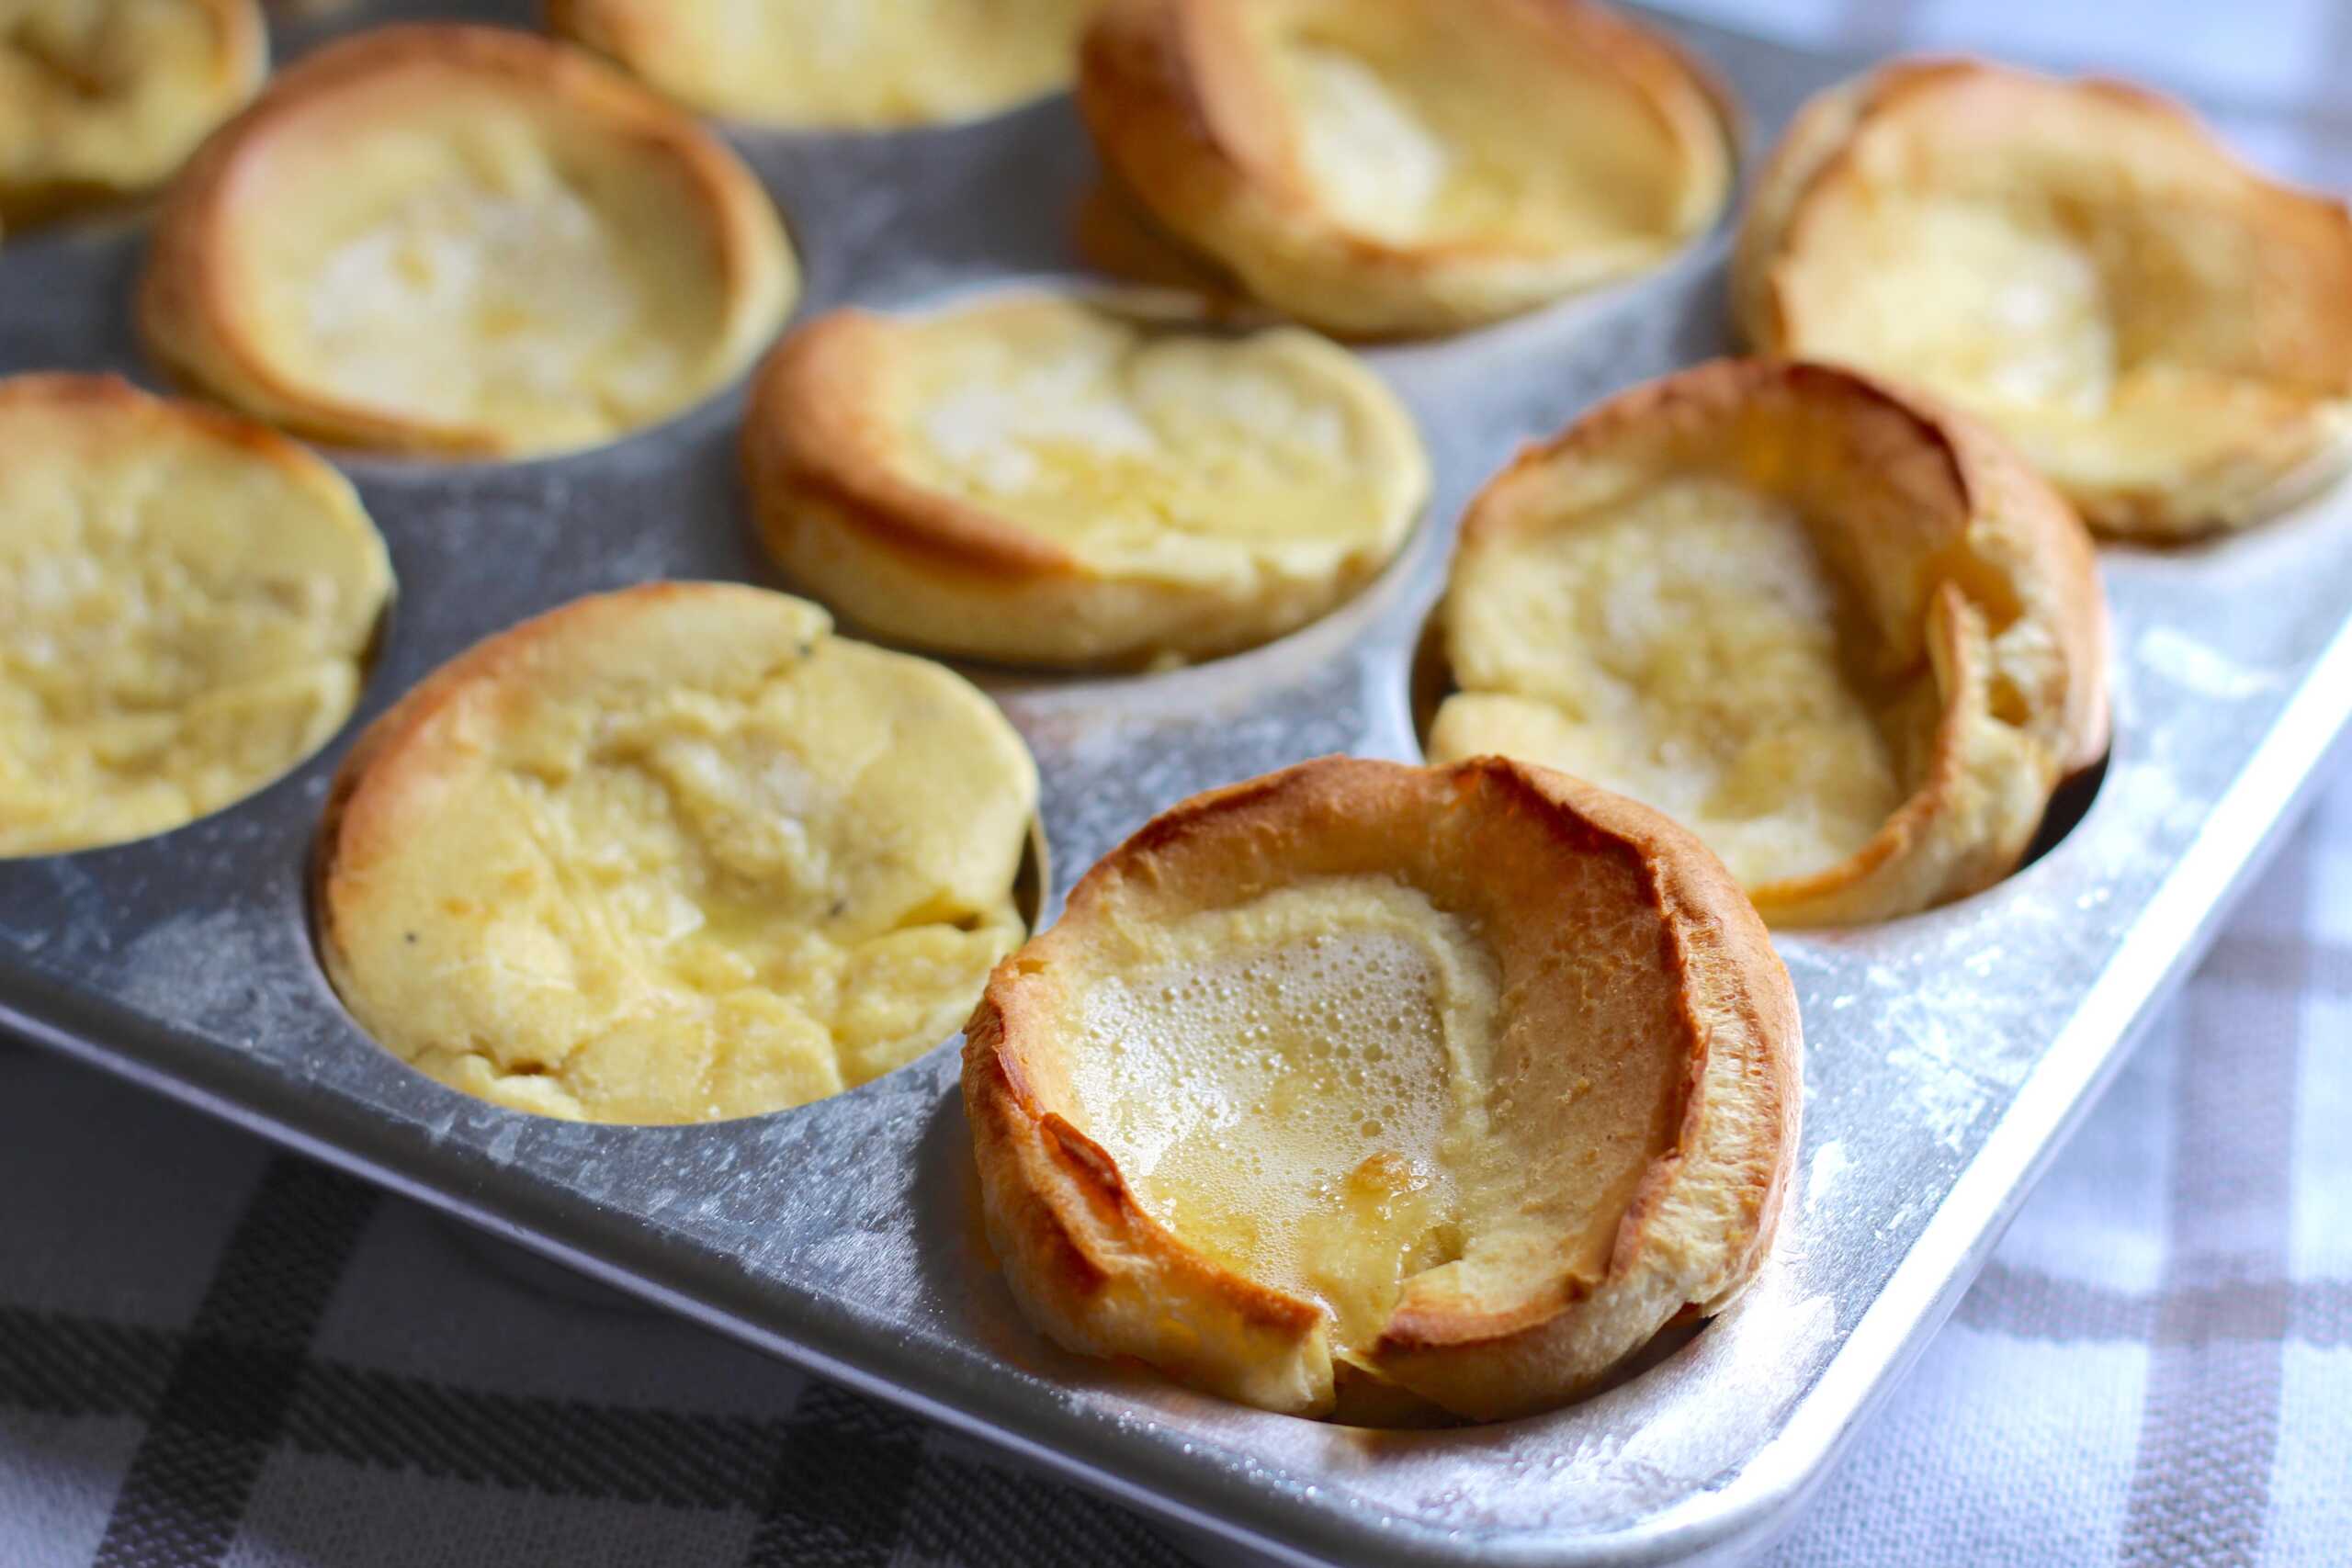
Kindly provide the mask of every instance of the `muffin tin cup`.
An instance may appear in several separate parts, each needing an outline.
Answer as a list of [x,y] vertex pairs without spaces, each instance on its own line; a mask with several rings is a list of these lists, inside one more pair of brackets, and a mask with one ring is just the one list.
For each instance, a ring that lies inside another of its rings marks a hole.
[[[1293,1561],[1610,1564],[1736,1557],[1769,1541],[1955,1302],[2024,1191],[2273,843],[2352,709],[2352,490],[2239,537],[2188,549],[2102,553],[2116,623],[2116,746],[2073,830],[2006,883],[1957,905],[1879,927],[1781,936],[1807,1032],[1805,1141],[1774,1256],[1748,1294],[1701,1332],[1671,1336],[1606,1392],[1548,1416],[1461,1431],[1378,1434],[1250,1411],[1055,1350],[1021,1319],[982,1247],[952,1041],[865,1088],[801,1109],[706,1126],[560,1123],[465,1099],[397,1063],[350,1022],[317,966],[308,924],[308,874],[328,778],[357,730],[437,663],[485,634],[583,592],[666,575],[775,581],[755,547],[734,469],[740,386],[673,423],[590,453],[522,463],[461,465],[343,457],[392,549],[400,598],[355,720],[322,755],[234,808],[138,844],[0,864],[0,1027],[119,1072],[831,1377],[973,1432],[1190,1528]],[[1659,274],[1508,325],[1371,354],[1421,423],[1437,479],[1429,515],[1385,576],[1327,619],[1264,649],[1174,673],[1080,679],[971,668],[1026,735],[1044,776],[1045,919],[1087,865],[1154,812],[1190,793],[1328,751],[1413,759],[1412,668],[1464,502],[1522,440],[1555,431],[1607,392],[1728,349],[1722,229]],[[783,205],[807,266],[803,315],[847,302],[895,306],[1068,268],[1069,224],[1093,167],[1070,107],[1060,98],[969,126],[868,137],[729,132]],[[125,224],[11,239],[0,251],[0,367],[147,370],[124,324],[143,234]],[[1759,139],[1853,62],[1677,26],[1738,89]],[[300,26],[281,47],[413,6],[392,5]]]

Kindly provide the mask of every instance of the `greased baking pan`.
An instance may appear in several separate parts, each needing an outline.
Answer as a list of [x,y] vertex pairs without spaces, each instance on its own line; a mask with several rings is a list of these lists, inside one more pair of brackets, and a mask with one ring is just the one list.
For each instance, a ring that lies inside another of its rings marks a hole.
[[[1772,1538],[1952,1304],[2027,1187],[2280,829],[2352,708],[2352,491],[2239,538],[2188,549],[2104,553],[2116,625],[2116,743],[2103,777],[2061,798],[2041,858],[1993,891],[1930,914],[1856,931],[1782,937],[1808,1036],[1804,1147],[1776,1255],[1753,1291],[1705,1330],[1668,1341],[1611,1391],[1545,1417],[1448,1433],[1366,1433],[1245,1410],[1053,1350],[1018,1318],[978,1240],[952,1043],[862,1089],[806,1108],[729,1123],[668,1129],[556,1123],[466,1100],[397,1064],[353,1026],[319,973],[306,927],[306,870],[326,782],[350,736],[437,662],[482,635],[582,592],[664,575],[771,579],[750,541],[733,468],[736,392],[672,424],[584,456],[492,466],[345,460],[390,545],[401,587],[359,713],[328,752],[232,810],[124,848],[0,863],[0,1023],[411,1194],[806,1366],[1002,1444],[1158,1514],[1284,1559],[1350,1563],[1611,1563],[1738,1560]],[[1372,355],[1420,419],[1438,478],[1429,518],[1390,572],[1340,613],[1273,646],[1187,671],[1056,681],[978,670],[1034,747],[1043,774],[1043,918],[1096,855],[1182,795],[1330,750],[1413,759],[1414,660],[1464,499],[1526,437],[1552,431],[1606,392],[1726,349],[1721,231],[1660,274],[1513,324]],[[1064,99],[967,127],[876,136],[735,135],[786,210],[808,270],[803,314],[850,300],[889,306],[1069,268],[1068,232],[1091,158]],[[0,368],[119,368],[150,380],[127,324],[144,233],[129,223],[13,238],[0,248]],[[1676,24],[1745,105],[1750,150],[1767,144],[1802,97],[1858,64]],[[281,58],[328,32],[440,7],[381,4],[279,34]],[[528,26],[533,6],[471,8]]]

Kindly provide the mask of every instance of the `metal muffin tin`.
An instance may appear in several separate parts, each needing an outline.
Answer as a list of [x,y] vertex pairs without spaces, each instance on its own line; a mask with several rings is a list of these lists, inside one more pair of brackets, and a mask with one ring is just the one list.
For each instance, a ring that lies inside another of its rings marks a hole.
[[[803,1109],[720,1124],[662,1128],[563,1124],[475,1102],[413,1074],[356,1029],[320,975],[306,926],[306,870],[328,777],[353,734],[435,665],[481,636],[583,592],[666,575],[775,580],[751,542],[732,460],[740,388],[671,424],[579,457],[481,467],[345,458],[390,547],[401,589],[358,714],[329,750],[247,802],[183,829],[124,847],[0,863],[0,1024],[410,1194],[808,1368],[1000,1443],[1148,1511],[1285,1560],[1366,1563],[1629,1563],[1736,1560],[1771,1540],[1958,1298],[2034,1176],[2212,929],[2352,713],[2352,491],[2236,539],[2176,550],[2104,552],[2116,626],[2116,744],[2102,784],[2061,802],[2052,827],[2081,818],[2033,864],[1987,894],[1927,915],[1853,931],[1781,937],[1807,1032],[1805,1142],[1777,1253],[1752,1291],[1714,1324],[1656,1348],[1644,1369],[1600,1395],[1542,1418],[1435,1434],[1367,1433],[1246,1410],[1052,1349],[1020,1319],[979,1243],[953,1043],[862,1089]],[[1190,793],[1331,750],[1414,759],[1413,663],[1464,501],[1525,438],[1555,430],[1606,392],[1727,349],[1721,231],[1657,276],[1505,326],[1371,355],[1421,422],[1437,478],[1428,518],[1383,580],[1329,619],[1268,648],[1185,671],[1073,681],[975,670],[1028,739],[1044,775],[1045,918],[1084,867],[1150,814]],[[733,135],[786,211],[807,269],[803,315],[850,300],[890,306],[1069,268],[1069,220],[1092,164],[1069,105],[1058,98],[970,126],[875,136]],[[0,250],[0,368],[119,368],[151,380],[127,324],[145,235],[130,223],[10,239]],[[1695,26],[1671,25],[1735,86],[1760,148],[1806,95],[1856,66]],[[281,32],[281,58],[327,33],[436,7],[386,4]]]

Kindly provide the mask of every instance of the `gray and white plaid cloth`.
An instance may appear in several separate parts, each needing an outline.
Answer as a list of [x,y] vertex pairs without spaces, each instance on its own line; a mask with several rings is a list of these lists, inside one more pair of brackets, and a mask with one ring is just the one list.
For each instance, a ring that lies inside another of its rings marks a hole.
[[[0,1568],[281,1568],[670,1567],[707,1564],[1182,1564],[1159,1531],[1092,1497],[1001,1467],[963,1441],[522,1258],[414,1207],[65,1065],[0,1044]],[[1772,1559],[1773,1564],[2352,1564],[2352,778],[2323,801],[2030,1202],[1977,1285]],[[2352,189],[2352,4],[2345,0],[1679,0],[1690,14],[1821,44],[1965,48],[2137,75],[2199,98],[2252,156],[2298,178]]]

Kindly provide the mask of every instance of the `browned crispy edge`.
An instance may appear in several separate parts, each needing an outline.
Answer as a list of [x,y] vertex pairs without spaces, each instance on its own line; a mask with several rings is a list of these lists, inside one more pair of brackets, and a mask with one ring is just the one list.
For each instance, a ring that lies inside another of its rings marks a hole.
[[[1781,275],[1789,254],[1825,196],[1855,172],[1860,141],[1877,120],[1907,107],[1929,104],[1938,93],[1957,89],[2006,94],[2071,92],[2128,108],[2201,158],[2216,160],[2235,171],[2250,195],[2254,226],[2297,254],[2324,255],[2339,287],[2311,291],[2315,298],[2335,301],[2330,319],[2299,325],[2278,345],[2299,359],[2318,359],[2317,377],[2338,398],[2352,399],[2352,209],[2337,199],[2276,181],[2228,150],[2191,107],[2135,83],[2102,77],[2056,78],[1978,57],[1929,57],[1894,61],[1818,94],[1804,105],[1760,171],[1736,233],[1730,281],[1735,323],[1750,347],[1762,354],[1803,353]],[[2228,517],[2183,513],[2163,488],[2084,502],[2090,525],[2118,535],[2181,539],[2210,534],[2233,525]]]
[[830,509],[844,525],[943,565],[1001,581],[1076,575],[1081,564],[1067,551],[980,507],[901,479],[890,456],[891,433],[876,424],[876,384],[896,347],[899,328],[888,316],[847,307],[812,320],[786,336],[754,376],[741,433],[741,459],[756,521],[773,538],[799,525],[798,511],[811,498]]

